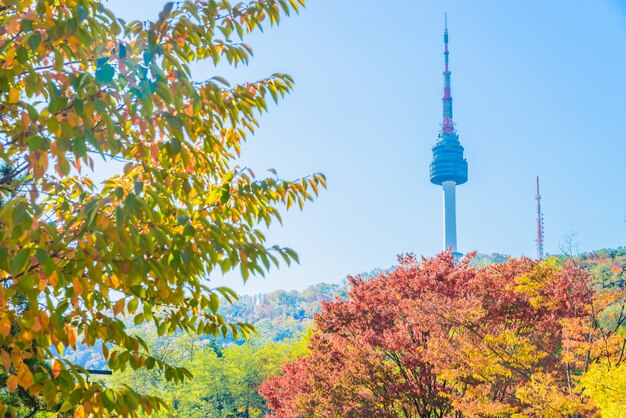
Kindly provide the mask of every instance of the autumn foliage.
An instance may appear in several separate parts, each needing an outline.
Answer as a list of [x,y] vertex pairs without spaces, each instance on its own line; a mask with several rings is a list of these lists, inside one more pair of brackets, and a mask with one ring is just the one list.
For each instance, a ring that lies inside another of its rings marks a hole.
[[[454,417],[539,416],[543,417],[592,416],[597,408],[579,378],[592,364],[605,364],[608,357],[614,366],[620,355],[620,345],[624,340],[615,329],[618,318],[614,318],[612,331],[598,322],[599,297],[591,287],[591,277],[572,263],[558,263],[554,260],[540,262],[523,258],[479,268],[470,267],[470,256],[457,263],[448,252],[434,258],[418,260],[411,256],[401,257],[397,268],[374,279],[349,278],[351,289],[346,299],[327,303],[316,319],[317,332],[310,343],[311,354],[285,366],[282,375],[271,377],[261,388],[274,417],[318,416],[323,417],[401,416],[406,417]],[[619,297],[614,297],[603,306],[615,304]]]
[[[167,2],[156,19],[127,22],[117,17],[99,0],[2,0],[0,4],[0,377],[6,380],[3,401],[18,393],[23,402],[0,403],[0,413],[33,415],[41,409],[75,416],[134,415],[139,410],[150,413],[164,405],[159,399],[124,388],[114,390],[88,378],[87,372],[66,359],[64,351],[80,342],[89,347],[99,347],[111,370],[158,369],[168,381],[179,383],[192,375],[187,369],[173,366],[151,355],[145,341],[129,332],[122,319],[129,318],[137,325],[150,321],[161,336],[183,331],[205,335],[249,335],[251,326],[226,322],[219,311],[220,300],[237,298],[232,289],[212,287],[207,279],[212,272],[238,270],[243,279],[298,258],[291,249],[267,243],[259,225],[280,221],[280,209],[311,201],[325,182],[322,174],[283,181],[275,172],[257,178],[251,170],[235,166],[242,144],[259,125],[257,117],[294,87],[291,76],[280,74],[234,85],[218,75],[217,64],[236,65],[249,62],[253,50],[243,41],[250,33],[275,25],[285,16],[298,11],[304,1],[262,0],[233,3],[215,0]],[[116,173],[97,186],[89,175],[111,162],[121,163]],[[209,74],[193,74],[191,68],[198,61]]]

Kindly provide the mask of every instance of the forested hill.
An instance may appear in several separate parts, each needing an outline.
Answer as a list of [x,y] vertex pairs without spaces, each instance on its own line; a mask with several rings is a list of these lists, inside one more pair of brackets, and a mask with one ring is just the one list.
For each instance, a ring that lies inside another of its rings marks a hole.
[[260,342],[267,341],[273,341],[277,342],[296,337],[313,324],[313,315],[320,311],[322,302],[345,296],[346,285],[320,283],[310,286],[302,291],[289,291],[279,290],[268,293],[240,296],[239,300],[230,305],[224,304],[222,313],[228,321],[250,323],[257,328],[258,334],[255,339]]
[[621,273],[622,270],[626,270],[626,247],[619,247],[617,248],[602,249],[591,252],[583,253],[577,256],[565,255],[558,256],[562,259],[571,259],[578,265],[586,270],[595,278],[594,285],[597,290],[609,289],[616,287],[621,287],[624,285]]
[[[345,296],[347,283],[342,284],[330,284],[322,283],[310,286],[302,291],[287,291],[281,290],[253,295],[243,295],[232,304],[224,302],[221,308],[223,314],[228,321],[250,323],[257,328],[258,334],[253,337],[253,342],[260,345],[269,342],[279,342],[296,338],[313,324],[314,314],[320,311],[322,302]],[[616,268],[626,269],[626,248],[621,247],[614,249],[604,249],[581,254],[574,257],[560,255],[555,257],[563,261],[569,258],[595,276],[595,288],[602,289],[623,285]],[[70,356],[77,364],[89,368],[107,368],[99,347],[80,346]],[[505,262],[509,256],[501,254],[482,254],[478,253],[474,261],[474,265],[481,266],[492,263]],[[129,320],[127,325],[142,334],[151,333],[150,326],[135,327]],[[217,346],[229,346],[235,342],[230,337],[226,339],[220,338],[215,342]],[[373,277],[386,270],[375,270],[361,275],[367,277]]]
[[[268,293],[252,295],[243,295],[231,305],[222,300],[221,312],[227,321],[248,323],[254,325],[257,329],[258,333],[252,338],[255,344],[263,344],[270,341],[279,342],[299,337],[305,330],[313,325],[313,317],[315,313],[320,311],[322,302],[345,296],[346,285],[320,283],[310,286],[302,291],[289,291],[279,290]],[[68,355],[75,364],[92,369],[107,369],[107,364],[102,356],[100,346],[88,347],[79,343],[77,349]],[[133,324],[131,320],[126,320],[126,325],[137,333],[150,339],[150,335],[155,334],[151,324],[143,324],[138,327]],[[215,342],[215,346],[226,346],[234,343],[230,335],[225,339],[221,337]],[[205,336],[199,340],[207,340],[213,338]],[[180,336],[176,334],[173,338]]]

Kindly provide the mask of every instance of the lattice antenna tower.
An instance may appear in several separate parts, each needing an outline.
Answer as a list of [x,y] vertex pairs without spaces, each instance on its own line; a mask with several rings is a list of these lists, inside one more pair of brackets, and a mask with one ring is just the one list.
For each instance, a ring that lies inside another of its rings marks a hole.
[[544,259],[544,227],[543,216],[541,208],[541,202],[540,187],[539,178],[537,175],[536,182],[536,189],[537,211],[537,237],[536,241],[537,247],[537,259]]

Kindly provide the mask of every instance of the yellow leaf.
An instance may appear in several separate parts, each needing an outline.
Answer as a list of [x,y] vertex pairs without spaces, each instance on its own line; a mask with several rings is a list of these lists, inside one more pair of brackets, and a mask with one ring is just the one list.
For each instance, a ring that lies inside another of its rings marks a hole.
[[17,103],[19,99],[19,90],[14,87],[11,87],[9,90],[9,103]]
[[118,278],[115,274],[113,274],[110,279],[111,280],[111,284],[114,289],[116,289],[120,286],[120,282]]
[[[16,53],[16,49],[14,48],[9,48],[6,53],[5,56],[5,68],[9,68],[13,64]],[[16,21],[20,19],[15,19]]]
[[20,336],[23,342],[29,343],[33,340],[34,336],[33,331],[29,329],[26,329],[22,331]]

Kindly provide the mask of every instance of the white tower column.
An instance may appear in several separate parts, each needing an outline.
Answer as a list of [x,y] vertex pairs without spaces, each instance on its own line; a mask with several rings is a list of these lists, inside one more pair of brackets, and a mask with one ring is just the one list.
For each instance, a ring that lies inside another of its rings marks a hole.
[[453,181],[445,181],[442,183],[443,191],[444,221],[444,249],[450,249],[453,253],[457,252],[456,216],[455,199],[455,189],[456,183]]

